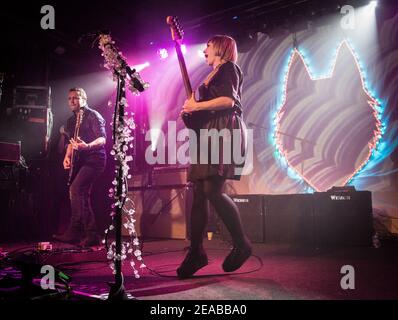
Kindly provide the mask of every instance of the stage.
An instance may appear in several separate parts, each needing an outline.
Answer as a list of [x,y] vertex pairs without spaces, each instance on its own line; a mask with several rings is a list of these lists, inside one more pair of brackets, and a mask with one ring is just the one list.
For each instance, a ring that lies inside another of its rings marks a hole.
[[[397,242],[383,240],[381,248],[365,247],[339,247],[317,248],[276,244],[254,244],[253,255],[242,268],[231,274],[224,273],[221,267],[222,262],[229,250],[229,244],[216,237],[212,240],[206,240],[205,245],[209,258],[209,265],[200,270],[192,278],[184,280],[177,279],[175,270],[184,258],[184,248],[188,246],[188,242],[184,240],[152,240],[144,243],[143,258],[148,268],[141,269],[141,278],[135,279],[127,261],[123,269],[126,291],[138,300],[306,300],[398,299],[398,279],[395,274],[398,267]],[[61,251],[74,249],[78,247],[54,243],[53,253],[41,253],[42,263],[52,265],[73,278],[70,284],[73,292],[69,299],[74,300],[95,300],[103,298],[109,291],[108,282],[113,282],[113,276],[107,262],[104,250],[70,253]],[[355,289],[343,290],[340,283],[343,276],[341,270],[344,265],[351,265],[355,271]],[[2,249],[9,252],[17,249],[21,252],[37,246],[33,243],[7,244]],[[10,299],[19,291],[14,288],[6,294],[2,291],[1,296],[4,301]],[[14,253],[15,260],[21,259]],[[50,298],[41,297],[45,300]]]
[[[340,1],[296,0],[219,0],[185,1],[175,0],[64,2],[54,0],[45,4],[38,1],[8,3],[0,12],[3,47],[0,63],[0,302],[40,300],[145,300],[150,302],[221,301],[308,300],[398,300],[398,47],[398,2],[361,0]],[[201,250],[201,236],[213,233],[203,241],[210,263]],[[190,247],[191,256],[184,260]]]

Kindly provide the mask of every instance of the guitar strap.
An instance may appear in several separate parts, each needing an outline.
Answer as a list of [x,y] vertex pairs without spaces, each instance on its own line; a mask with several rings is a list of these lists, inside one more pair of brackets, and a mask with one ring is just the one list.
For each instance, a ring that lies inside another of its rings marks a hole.
[[219,69],[223,63],[220,63],[207,77],[204,82],[203,82],[206,87],[208,87],[209,82],[212,80],[219,70]]

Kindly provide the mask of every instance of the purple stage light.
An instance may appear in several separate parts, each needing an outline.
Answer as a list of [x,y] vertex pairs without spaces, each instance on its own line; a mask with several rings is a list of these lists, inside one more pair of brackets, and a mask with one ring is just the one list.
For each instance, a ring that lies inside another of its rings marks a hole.
[[158,55],[159,55],[161,59],[166,59],[168,57],[168,53],[167,49],[163,48],[162,48],[158,50]]

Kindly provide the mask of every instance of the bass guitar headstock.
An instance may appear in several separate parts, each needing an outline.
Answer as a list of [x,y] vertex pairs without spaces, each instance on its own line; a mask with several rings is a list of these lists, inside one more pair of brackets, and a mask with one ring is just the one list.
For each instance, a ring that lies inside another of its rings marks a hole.
[[181,44],[183,39],[184,32],[176,16],[168,16],[166,19],[167,24],[170,26],[171,34],[173,40],[178,43]]

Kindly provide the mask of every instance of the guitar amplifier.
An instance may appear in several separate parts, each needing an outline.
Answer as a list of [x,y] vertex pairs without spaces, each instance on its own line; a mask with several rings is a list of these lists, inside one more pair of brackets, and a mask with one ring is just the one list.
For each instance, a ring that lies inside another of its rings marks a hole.
[[188,167],[173,167],[167,166],[169,167],[155,167],[152,172],[152,181],[151,186],[176,186],[180,185],[182,186],[187,184],[187,173]]
[[313,200],[313,194],[288,194],[284,195],[264,195],[265,209],[265,217],[264,221],[265,239],[265,243],[282,243],[297,244],[301,245],[306,244],[313,244],[314,240],[314,223]]
[[13,106],[11,114],[11,120],[15,129],[13,136],[15,140],[20,140],[22,145],[22,153],[25,158],[29,159],[40,159],[44,157],[48,154],[49,142],[53,124],[53,115],[51,111],[51,87],[23,86],[17,86],[14,90],[14,95]]
[[372,200],[370,191],[355,191],[353,192],[329,192],[317,193],[313,194],[314,200],[315,232],[317,245],[358,245],[367,246],[372,244],[373,228]]
[[150,184],[149,177],[149,173],[147,172],[143,172],[145,173],[133,173],[131,179],[128,179],[129,190],[130,189],[138,189],[146,187]]
[[[151,238],[178,239],[185,239],[189,238],[188,229],[189,231],[189,214],[191,210],[192,202],[192,192],[191,188],[187,188],[183,186],[179,187],[150,187],[132,190],[128,192],[128,196],[135,204],[135,226],[138,236],[144,239]],[[127,229],[123,228],[123,235],[128,235]]]
[[187,184],[187,167],[156,167],[151,171],[149,171],[142,173],[133,174],[131,179],[128,180],[130,192],[131,191],[151,188],[154,187],[162,187],[166,188],[173,187],[185,187]]
[[20,161],[21,157],[21,142],[19,141],[16,143],[4,142],[0,142],[0,161],[5,162],[13,163],[17,163]]
[[[237,206],[240,212],[240,216],[242,223],[243,228],[246,234],[252,242],[260,243],[264,242],[264,227],[263,229],[264,221],[265,210],[264,195],[255,195],[251,194],[249,195],[230,195],[231,198]],[[223,223],[220,223],[220,233],[222,237],[227,240],[231,240],[231,236]]]
[[42,109],[51,108],[51,88],[43,86],[16,86],[14,90],[14,94],[13,107],[16,108],[26,108],[30,109],[33,108]]
[[[371,191],[353,191],[347,192],[333,191],[311,194],[265,195],[235,195],[231,197],[240,210],[242,224],[247,235],[253,242],[278,243],[318,246],[339,245],[368,246],[372,244],[373,228],[373,221]],[[221,223],[221,235],[229,241],[230,237],[224,225]]]

